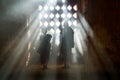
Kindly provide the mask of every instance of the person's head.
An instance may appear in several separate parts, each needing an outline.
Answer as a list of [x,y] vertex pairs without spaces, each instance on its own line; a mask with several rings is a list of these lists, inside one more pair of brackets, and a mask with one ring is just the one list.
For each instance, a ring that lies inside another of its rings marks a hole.
[[69,26],[67,20],[64,20],[62,24],[62,29],[64,29],[64,28]]
[[51,40],[52,36],[50,34],[46,34],[46,38],[49,42]]
[[68,22],[66,22],[68,21],[64,22],[64,27],[68,27]]

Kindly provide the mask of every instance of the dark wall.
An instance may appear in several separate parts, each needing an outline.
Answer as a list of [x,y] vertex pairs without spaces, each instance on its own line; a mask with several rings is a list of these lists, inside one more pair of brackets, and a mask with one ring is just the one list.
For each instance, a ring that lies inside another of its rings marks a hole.
[[[19,42],[20,38],[24,35],[21,34],[24,34],[25,30],[28,30],[24,27],[26,27],[26,21],[27,19],[30,15],[33,10],[34,6],[34,2],[30,2],[34,0],[0,0],[0,67],[3,66],[4,62],[6,62],[10,56],[14,56],[12,54],[13,50],[11,49],[14,49]],[[4,52],[4,49],[8,49],[6,50]],[[17,36],[17,40],[16,38]]]
[[116,49],[114,53],[110,53],[112,54],[112,58],[117,68],[120,70],[119,68],[120,66],[120,7],[119,3],[120,5],[120,0],[110,0],[107,2],[106,0],[105,4],[106,2],[105,9],[105,25],[107,29],[109,34],[111,37],[111,42],[114,48]]
[[16,39],[15,38],[19,33],[25,26],[27,17],[31,14],[30,13],[32,10],[33,5],[31,5],[35,3],[33,3],[29,2],[33,0],[27,1],[29,0],[0,0],[0,51],[2,51],[2,49],[5,45],[6,47],[6,44],[12,40]]
[[[98,31],[99,33],[99,29],[96,28],[98,28],[102,29],[102,28],[106,30],[108,36],[110,36],[113,44],[116,44],[117,46],[118,42],[117,44],[115,43],[120,39],[119,35],[120,33],[119,31],[120,27],[119,29],[120,23],[120,8],[119,10],[120,5],[119,7],[120,1],[118,0],[108,0],[110,1],[102,0],[86,0],[86,13],[84,14],[86,17],[86,18],[95,32],[96,32]],[[116,40],[117,40],[117,41],[113,41],[113,39]],[[118,46],[115,48],[118,48],[119,44]]]
[[[77,0],[80,7],[81,4],[80,1],[85,1],[85,4],[82,6],[85,7],[83,11],[85,12],[82,12],[85,17],[90,25],[93,31],[94,31],[94,35],[97,36],[98,40],[103,44],[105,48],[108,52],[109,57],[111,58],[118,69],[119,69],[120,65],[120,37],[119,38],[120,32],[120,7],[119,3],[120,5],[120,0]],[[81,10],[82,7],[78,8]]]
[[105,5],[105,21],[106,21],[105,25],[107,28],[112,38],[112,41],[115,45],[118,50],[120,49],[120,42],[119,44],[120,39],[119,34],[120,36],[120,0],[110,0],[107,2],[106,0],[107,5]]

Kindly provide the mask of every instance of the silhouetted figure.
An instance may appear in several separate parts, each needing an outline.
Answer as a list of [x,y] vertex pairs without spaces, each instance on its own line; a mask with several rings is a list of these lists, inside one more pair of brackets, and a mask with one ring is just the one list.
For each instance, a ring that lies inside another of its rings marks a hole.
[[60,37],[61,35],[60,44],[61,42],[60,46],[61,44],[60,49],[60,54],[62,58],[64,64],[64,68],[69,68],[71,57],[71,50],[74,46],[74,33],[71,27],[68,26],[68,23],[66,23],[65,22],[64,27],[61,31],[61,33]]
[[50,52],[50,48],[51,46],[50,41],[52,37],[50,34],[46,34],[43,38],[41,43],[40,46],[39,51],[40,55],[40,59],[41,63],[42,64],[44,69],[48,68],[47,67],[47,65],[49,60]]

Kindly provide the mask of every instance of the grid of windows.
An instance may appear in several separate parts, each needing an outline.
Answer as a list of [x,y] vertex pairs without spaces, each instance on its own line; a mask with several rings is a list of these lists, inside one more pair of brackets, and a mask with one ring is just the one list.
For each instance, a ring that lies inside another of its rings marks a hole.
[[77,16],[77,5],[75,4],[71,6],[72,5],[66,4],[65,6],[64,2],[65,4],[65,0],[62,0],[60,5],[59,3],[58,5],[58,2],[55,6],[51,5],[47,6],[48,5],[43,6],[45,5],[40,5],[38,6],[38,10],[39,12],[38,17],[40,21],[40,26],[51,26],[51,27],[55,26],[59,27],[61,23],[61,26],[63,22],[66,18],[68,21],[69,26],[73,26],[72,25],[76,26]]

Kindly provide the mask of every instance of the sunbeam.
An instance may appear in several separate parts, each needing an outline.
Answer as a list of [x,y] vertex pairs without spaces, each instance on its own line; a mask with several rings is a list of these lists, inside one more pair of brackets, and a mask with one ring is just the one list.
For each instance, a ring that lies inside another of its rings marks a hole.
[[[81,74],[85,75],[86,73],[91,72],[103,71],[104,70],[110,71],[114,71],[114,67],[112,62],[111,60],[106,53],[104,47],[95,34],[94,36],[94,32],[93,30],[89,24],[86,19],[80,11],[79,8],[80,7],[76,0],[23,0],[19,0],[21,1],[16,2],[11,6],[9,8],[6,12],[6,13],[14,18],[20,18],[22,14],[22,18],[25,18],[25,24],[23,28],[20,29],[18,33],[14,40],[6,44],[5,48],[1,56],[6,56],[7,54],[7,57],[3,64],[1,68],[2,77],[0,76],[1,80],[9,80],[7,79],[14,80],[36,80],[39,76],[41,80],[49,80],[47,79],[56,80],[68,80],[72,80],[74,79],[79,80],[83,79]],[[89,80],[98,80],[99,78],[100,77],[96,75],[94,78],[88,79]],[[83,0],[80,2],[85,1]]]

